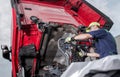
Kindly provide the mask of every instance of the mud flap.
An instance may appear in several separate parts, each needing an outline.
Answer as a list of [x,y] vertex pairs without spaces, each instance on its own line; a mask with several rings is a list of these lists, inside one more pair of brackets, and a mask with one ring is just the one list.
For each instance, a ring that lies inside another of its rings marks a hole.
[[36,57],[35,47],[32,43],[31,45],[24,46],[20,48],[19,56],[18,60],[19,58],[19,62],[20,66],[21,66],[25,69],[24,70],[25,77],[30,77],[31,75],[33,63],[34,58]]

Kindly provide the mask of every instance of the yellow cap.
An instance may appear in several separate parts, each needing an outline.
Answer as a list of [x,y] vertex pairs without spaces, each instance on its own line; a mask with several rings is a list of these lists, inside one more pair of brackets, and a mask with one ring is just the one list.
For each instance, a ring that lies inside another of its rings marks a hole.
[[99,27],[100,27],[100,23],[96,22],[91,22],[88,27],[89,28],[94,25],[98,26]]

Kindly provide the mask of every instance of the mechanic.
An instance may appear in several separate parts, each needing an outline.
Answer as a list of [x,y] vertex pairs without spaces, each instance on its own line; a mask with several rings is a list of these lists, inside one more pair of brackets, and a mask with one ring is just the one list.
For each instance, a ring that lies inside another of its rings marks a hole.
[[85,53],[81,52],[80,55],[82,56],[86,56],[90,57],[101,58],[105,57],[109,55],[116,55],[117,54],[117,50],[116,43],[114,38],[111,34],[110,32],[109,32],[105,29],[100,28],[100,23],[96,22],[91,22],[87,29],[91,30],[90,31],[86,33],[75,35],[77,36],[71,37],[71,40],[70,38],[66,38],[67,43],[68,42],[74,39],[75,40],[86,40],[91,38],[96,39],[95,44],[95,48],[94,52],[90,53],[87,53],[83,52]]

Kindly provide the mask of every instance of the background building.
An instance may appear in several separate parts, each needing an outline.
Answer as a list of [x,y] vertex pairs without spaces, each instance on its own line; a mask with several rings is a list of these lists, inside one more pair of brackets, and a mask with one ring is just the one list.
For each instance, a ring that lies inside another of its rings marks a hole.
[[116,38],[117,48],[119,55],[120,53],[120,36],[119,34]]

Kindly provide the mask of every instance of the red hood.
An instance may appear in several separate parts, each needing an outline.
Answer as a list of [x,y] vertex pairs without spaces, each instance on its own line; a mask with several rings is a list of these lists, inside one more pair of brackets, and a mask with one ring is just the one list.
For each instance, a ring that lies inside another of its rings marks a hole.
[[[41,19],[43,20],[41,21],[48,22],[54,22],[67,23],[76,25],[76,26],[80,24],[73,18],[75,17],[73,17],[67,12],[66,12],[64,8],[60,6],[50,5],[40,3],[40,5],[29,4],[27,3],[28,4],[24,3],[20,4],[23,6],[24,15],[25,15],[27,22],[27,24],[30,24],[31,23],[30,18],[30,16],[35,16]],[[32,10],[27,10],[24,8],[29,8]]]

